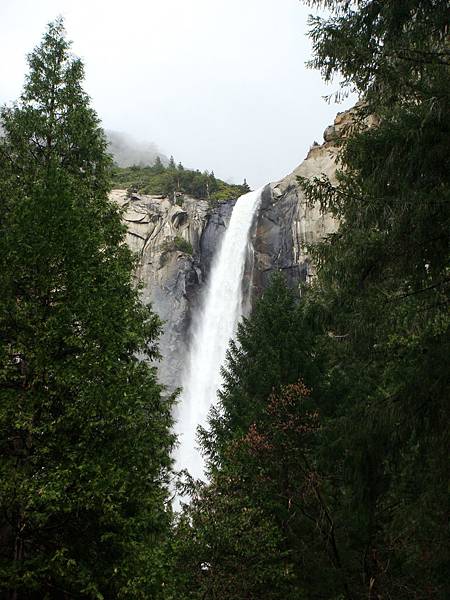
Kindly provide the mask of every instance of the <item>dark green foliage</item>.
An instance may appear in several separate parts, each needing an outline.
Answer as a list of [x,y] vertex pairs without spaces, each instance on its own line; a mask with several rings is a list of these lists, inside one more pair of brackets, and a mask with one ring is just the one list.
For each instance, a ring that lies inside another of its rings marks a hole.
[[344,0],[305,0],[306,4],[317,7],[325,7],[329,11],[327,16],[310,18],[310,36],[312,40],[314,56],[309,65],[321,70],[325,80],[330,81],[338,73],[343,76],[342,87],[362,93],[368,101],[389,106],[395,103],[422,101],[442,97],[443,90],[450,77],[450,51],[448,41],[448,0]]
[[193,248],[191,243],[180,236],[176,235],[173,239],[166,240],[162,246],[161,250],[160,263],[163,267],[167,262],[169,258],[170,253],[177,251],[182,252],[188,254],[192,256],[193,252]]
[[297,308],[294,292],[286,286],[284,277],[278,273],[257,303],[250,319],[245,319],[239,324],[235,342],[231,341],[227,356],[226,367],[223,371],[224,385],[219,394],[220,408],[218,412],[214,411],[211,416],[212,428],[211,434],[214,438],[214,456],[222,444],[227,444],[231,437],[244,435],[251,424],[264,408],[271,392],[283,385],[294,383],[301,377],[308,383],[314,379],[313,375],[318,367],[311,361],[311,333],[305,326],[301,313]]
[[316,397],[320,398],[319,356],[314,351],[310,332],[292,292],[286,286],[280,274],[257,303],[251,317],[240,326],[236,343],[231,344],[224,373],[226,383],[220,393],[218,407],[211,413],[209,430],[201,432],[202,445],[207,455],[211,481],[208,486],[192,484],[192,501],[181,517],[175,532],[174,554],[178,597],[207,598],[268,598],[272,599],[340,597],[347,587],[324,490],[332,484],[319,473],[313,451],[320,439],[320,413],[309,389],[299,380],[302,375],[309,381],[317,381]]
[[124,242],[124,229],[117,207],[108,200],[110,164],[103,133],[81,85],[84,66],[70,54],[61,21],[49,25],[41,45],[29,56],[30,71],[19,103],[0,111],[5,136],[0,140],[0,338],[0,594],[2,598],[157,598],[161,588],[161,538],[167,527],[165,483],[170,462],[170,402],[163,399],[153,368],[135,357],[155,358],[160,321],[149,308],[142,306],[132,281],[133,257]]
[[250,186],[248,184],[246,179],[244,179],[244,181],[242,185],[242,187],[244,191],[244,193],[250,192],[251,190]]
[[379,127],[360,134],[348,141],[341,159],[345,168],[339,178],[339,187],[335,190],[328,182],[302,183],[311,201],[319,201],[342,221],[339,231],[313,250],[320,276],[308,299],[310,310],[330,334],[326,339],[332,385],[339,390],[339,420],[336,424],[334,448],[345,454],[346,485],[354,491],[354,501],[348,507],[348,515],[360,515],[352,527],[354,536],[363,539],[377,559],[366,566],[367,578],[375,580],[379,593],[390,593],[397,598],[425,598],[428,589],[434,598],[443,598],[449,578],[445,540],[448,534],[443,527],[448,499],[448,473],[445,457],[450,440],[448,433],[450,384],[448,375],[450,275],[449,269],[450,193],[449,133],[450,115],[440,109],[438,113],[419,105],[395,110],[386,114]]
[[257,507],[241,488],[239,478],[227,477],[219,478],[206,488],[199,486],[192,490],[191,505],[179,519],[175,529],[175,540],[171,546],[172,564],[172,576],[169,581],[168,600],[226,598],[230,600],[249,598],[281,599],[288,588],[291,577],[288,564],[280,548],[280,534],[273,520]]
[[381,119],[378,128],[357,132],[343,142],[338,188],[326,180],[302,183],[307,197],[335,215],[342,222],[338,232],[312,250],[319,276],[308,298],[308,309],[325,331],[321,343],[327,349],[330,385],[337,391],[336,415],[331,423],[329,441],[335,454],[342,455],[342,488],[352,492],[352,501],[342,505],[342,518],[347,524],[353,560],[362,565],[361,596],[366,586],[375,597],[444,599],[450,584],[446,518],[449,474],[445,457],[450,442],[448,429],[450,386],[448,374],[450,278],[449,264],[450,190],[450,107],[449,46],[445,36],[447,3],[412,0],[408,2],[362,2],[353,13],[341,3],[328,3],[336,9],[333,18],[314,25],[315,62],[328,76],[340,71],[368,102],[361,112],[376,111]]
[[180,236],[175,236],[174,241],[174,245],[175,249],[188,254],[192,255],[193,251],[193,248],[189,241],[186,240]]
[[191,243],[180,236],[178,235],[171,240],[165,240],[162,250],[164,253],[169,252],[176,250],[192,255],[193,250]]
[[152,166],[134,166],[125,168],[113,167],[113,187],[124,188],[136,193],[152,194],[170,196],[185,194],[198,199],[207,199],[213,203],[236,198],[250,190],[247,184],[241,185],[229,184],[215,178],[214,173],[196,171],[184,168],[180,163],[176,168],[175,163],[171,161],[165,169],[160,160]]

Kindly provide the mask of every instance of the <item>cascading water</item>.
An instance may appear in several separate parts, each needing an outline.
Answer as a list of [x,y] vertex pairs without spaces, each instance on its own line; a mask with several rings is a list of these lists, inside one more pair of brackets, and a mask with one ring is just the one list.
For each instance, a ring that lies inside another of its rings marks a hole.
[[213,262],[209,281],[202,306],[197,318],[192,337],[175,431],[178,435],[179,445],[176,452],[175,459],[177,469],[187,469],[194,478],[202,478],[204,467],[203,459],[197,448],[196,433],[198,425],[205,425],[208,412],[215,399],[222,382],[220,369],[224,362],[230,339],[234,336],[239,321],[243,313],[243,296],[242,283],[249,241],[249,236],[254,216],[260,204],[262,189],[245,194],[238,199],[232,213],[229,225],[224,235],[221,246]]

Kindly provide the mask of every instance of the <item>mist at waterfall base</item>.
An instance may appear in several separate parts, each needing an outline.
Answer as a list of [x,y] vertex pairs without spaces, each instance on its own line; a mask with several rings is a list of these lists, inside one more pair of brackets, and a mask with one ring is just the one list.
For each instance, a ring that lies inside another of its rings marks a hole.
[[222,383],[221,368],[224,363],[228,346],[236,331],[238,323],[243,314],[243,289],[242,284],[253,219],[260,205],[263,188],[240,197],[235,204],[230,221],[212,265],[209,279],[202,302],[193,327],[175,428],[179,444],[174,454],[176,470],[186,469],[194,479],[205,479],[203,458],[198,448],[197,437],[197,427],[206,425],[209,410],[216,400],[217,393]]

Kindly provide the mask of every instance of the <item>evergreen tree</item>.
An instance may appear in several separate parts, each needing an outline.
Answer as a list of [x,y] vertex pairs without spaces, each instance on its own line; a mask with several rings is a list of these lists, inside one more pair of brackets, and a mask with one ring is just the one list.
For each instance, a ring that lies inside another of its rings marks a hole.
[[[283,385],[295,383],[301,378],[308,384],[313,380],[318,367],[312,362],[312,340],[311,333],[305,325],[293,291],[288,288],[283,275],[279,273],[273,277],[270,285],[257,302],[250,318],[242,321],[239,325],[235,341],[231,341],[223,371],[224,383],[219,393],[219,409],[213,412],[211,418],[211,434],[214,439],[214,455],[223,443],[230,442],[230,437],[243,435],[265,407],[271,392],[278,389]],[[205,437],[205,443],[210,444]]]
[[444,598],[450,573],[444,565],[448,558],[442,525],[448,500],[448,476],[444,458],[450,441],[448,431],[450,383],[446,363],[449,352],[449,316],[450,287],[448,278],[450,210],[449,118],[431,117],[428,108],[418,105],[413,108],[391,109],[376,129],[357,134],[347,141],[340,157],[344,166],[335,189],[328,181],[302,182],[308,198],[332,212],[341,221],[340,229],[312,251],[319,275],[308,298],[312,317],[322,322],[324,347],[328,356],[329,381],[337,393],[337,416],[329,442],[335,453],[345,456],[343,485],[353,493],[345,516],[356,559],[363,567],[367,587],[372,580],[373,593],[401,598],[423,598],[429,589],[433,598]]
[[165,170],[165,168],[161,160],[160,156],[157,156],[154,163],[152,167],[152,171],[156,174],[160,174],[164,172]]
[[103,132],[82,88],[83,64],[70,54],[61,20],[50,24],[41,44],[29,56],[30,71],[19,103],[0,112],[4,135],[0,142],[0,336],[0,597],[19,599],[62,598],[158,598],[161,590],[160,541],[166,527],[165,486],[171,445],[170,426],[170,402],[164,400],[152,367],[136,358],[155,359],[159,320],[150,309],[141,305],[132,277],[134,259],[124,242],[124,229],[118,208],[108,200],[110,161]]
[[383,104],[388,107],[393,104],[405,102],[409,104],[443,98],[442,93],[449,79],[450,53],[448,38],[448,2],[444,0],[386,0],[382,2],[378,0],[345,1],[337,0],[304,0],[307,5],[328,9],[324,16],[310,18],[310,36],[312,40],[314,56],[309,65],[319,69],[326,81],[331,81],[336,74],[340,74],[344,91],[351,89],[363,94],[366,100],[377,105]]
[[371,0],[359,3],[326,2],[330,15],[313,21],[314,63],[328,79],[339,73],[344,75],[344,86],[354,87],[364,99],[361,116],[375,111],[380,125],[367,131],[358,126],[341,143],[339,185],[335,188],[328,180],[302,181],[308,199],[334,214],[341,223],[339,230],[313,250],[319,276],[308,301],[312,317],[323,324],[322,342],[328,356],[328,377],[337,394],[336,418],[328,440],[334,452],[346,457],[341,463],[342,489],[352,492],[351,502],[341,505],[355,562],[361,565],[362,580],[354,580],[361,596],[369,590],[373,597],[418,598],[444,598],[450,582],[443,507],[448,505],[448,473],[445,458],[450,440],[448,430],[450,384],[446,362],[449,351],[449,306],[450,146],[450,50],[448,42],[448,3],[441,1],[378,2]]
[[176,165],[174,159],[175,158],[171,155],[169,162],[168,168],[171,169],[175,170],[176,169]]
[[[219,394],[219,406],[210,414],[210,430],[201,432],[202,445],[208,459],[211,480],[208,486],[193,484],[191,488],[192,500],[177,526],[174,550],[179,595],[197,592],[201,598],[263,598],[278,599],[297,598],[310,586],[319,597],[324,597],[331,584],[345,592],[345,580],[336,564],[335,536],[328,522],[329,514],[322,490],[325,485],[319,477],[312,452],[318,430],[318,412],[309,390],[299,379],[319,380],[317,365],[313,365],[313,357],[319,363],[293,292],[287,288],[283,277],[280,273],[258,301],[251,316],[240,325],[236,342],[231,342],[224,371],[225,384]],[[320,564],[321,580],[315,577]],[[201,564],[209,565],[207,569],[200,569]]]
[[251,191],[251,189],[247,182],[246,178],[244,178],[244,181],[242,185],[241,184],[242,192],[243,194],[247,193]]
[[239,600],[243,598],[266,598],[270,600],[285,600],[292,576],[286,569],[287,561],[280,549],[280,533],[272,518],[256,507],[241,486],[239,478],[227,476],[216,478],[209,486],[192,486],[191,491],[191,502],[177,521],[171,546],[171,576],[168,583],[167,600],[188,599],[208,600],[223,598],[230,600]]

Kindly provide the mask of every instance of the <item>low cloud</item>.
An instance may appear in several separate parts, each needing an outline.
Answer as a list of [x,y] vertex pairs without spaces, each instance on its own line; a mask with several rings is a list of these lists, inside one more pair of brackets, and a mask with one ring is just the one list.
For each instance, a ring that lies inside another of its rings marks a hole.
[[121,132],[110,130],[105,131],[108,142],[108,150],[113,157],[115,163],[121,167],[127,167],[135,165],[140,166],[153,165],[158,155],[164,164],[168,163],[167,157],[160,151],[155,143],[151,142],[140,142],[136,140],[128,134]]

